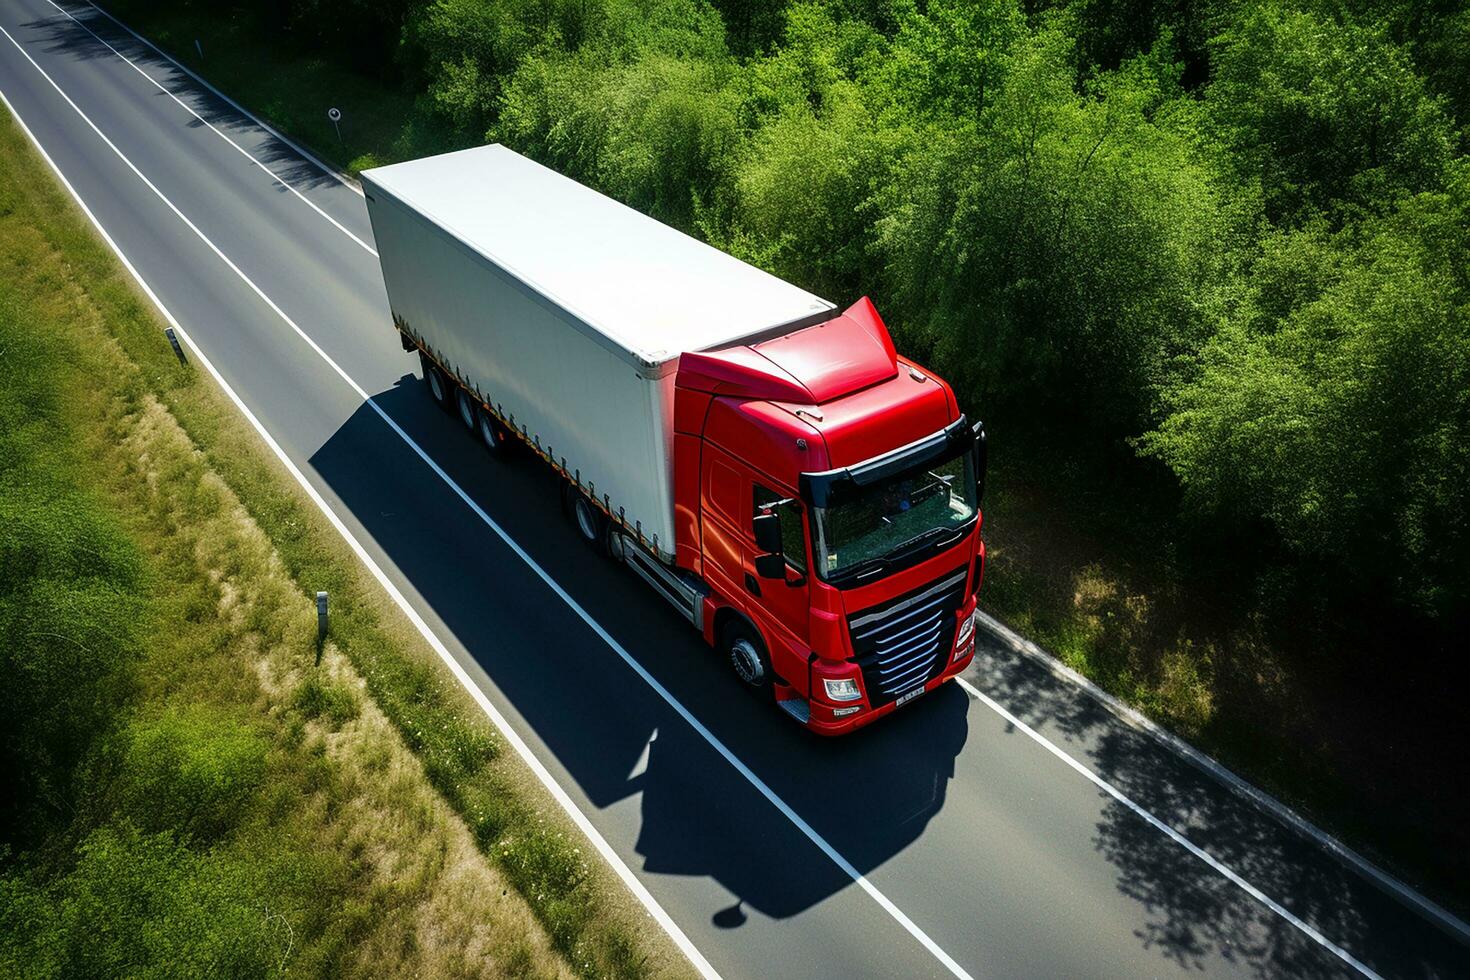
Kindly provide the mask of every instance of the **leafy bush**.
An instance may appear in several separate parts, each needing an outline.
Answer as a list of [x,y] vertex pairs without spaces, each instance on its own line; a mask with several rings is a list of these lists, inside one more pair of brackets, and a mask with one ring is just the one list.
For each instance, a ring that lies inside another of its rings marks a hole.
[[290,922],[271,908],[269,890],[259,865],[222,852],[193,852],[169,833],[148,834],[126,824],[95,831],[82,843],[75,868],[49,884],[17,874],[0,879],[0,973],[35,978],[59,977],[172,976],[260,977],[280,973],[292,941]]
[[0,806],[0,827],[20,831],[33,819],[68,813],[74,802],[72,772],[98,736],[107,731],[131,689],[131,668],[139,653],[137,634],[144,607],[134,594],[142,573],[139,556],[112,516],[72,480],[74,462],[63,447],[63,424],[47,366],[56,355],[48,332],[34,329],[27,310],[14,301],[7,287],[0,282],[0,349],[5,352],[5,381],[0,386],[0,638],[0,675],[6,680],[0,695],[0,778],[7,788]]
[[215,839],[234,826],[261,786],[266,766],[267,743],[259,734],[219,713],[198,706],[131,723],[122,736],[121,766],[117,780],[120,808],[145,830],[172,830],[183,839],[206,841]]

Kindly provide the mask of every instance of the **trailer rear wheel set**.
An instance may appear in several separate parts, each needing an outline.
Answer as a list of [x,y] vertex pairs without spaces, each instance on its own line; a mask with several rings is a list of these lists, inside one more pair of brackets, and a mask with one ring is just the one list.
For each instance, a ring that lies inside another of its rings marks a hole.
[[450,411],[450,386],[444,374],[432,360],[421,350],[419,355],[423,372],[424,381],[431,397],[443,410]]
[[432,400],[446,412],[456,414],[467,429],[472,432],[493,456],[503,457],[510,447],[509,435],[500,422],[482,407],[466,387],[450,380],[444,371],[420,349],[419,353],[426,389]]

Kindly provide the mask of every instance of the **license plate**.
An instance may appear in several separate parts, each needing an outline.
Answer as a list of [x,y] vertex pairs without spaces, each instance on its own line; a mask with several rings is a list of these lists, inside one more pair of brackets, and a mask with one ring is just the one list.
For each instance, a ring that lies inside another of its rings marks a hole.
[[895,707],[903,705],[923,694],[926,691],[922,685],[896,699],[895,703]]

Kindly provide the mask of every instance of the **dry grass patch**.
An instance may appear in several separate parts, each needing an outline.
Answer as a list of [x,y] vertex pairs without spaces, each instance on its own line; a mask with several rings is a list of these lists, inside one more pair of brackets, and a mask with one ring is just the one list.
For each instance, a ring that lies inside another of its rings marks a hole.
[[350,856],[355,868],[353,891],[366,912],[341,965],[355,975],[478,976],[562,976],[571,974],[523,899],[477,849],[469,831],[427,781],[423,768],[367,693],[365,682],[332,642],[326,645],[320,667],[314,665],[315,614],[269,541],[165,408],[146,394],[139,409],[107,419],[107,429],[120,436],[106,457],[116,488],[132,487],[139,524],[168,529],[152,542],[160,554],[186,554],[214,592],[213,612],[225,630],[226,656],[217,664],[250,674],[255,692],[251,706],[289,751],[316,770],[292,820],[327,850]]

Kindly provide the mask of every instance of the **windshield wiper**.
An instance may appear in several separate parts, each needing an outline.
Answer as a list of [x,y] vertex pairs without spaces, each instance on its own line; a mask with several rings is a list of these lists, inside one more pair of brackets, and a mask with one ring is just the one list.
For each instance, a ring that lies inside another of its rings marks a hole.
[[846,581],[852,578],[859,578],[885,568],[889,563],[887,557],[875,557],[862,560],[848,567],[829,574],[828,581],[833,582]]
[[963,529],[946,528],[941,526],[932,528],[914,537],[890,550],[884,557],[890,559],[915,551],[939,537],[951,535],[953,531],[963,534]]

